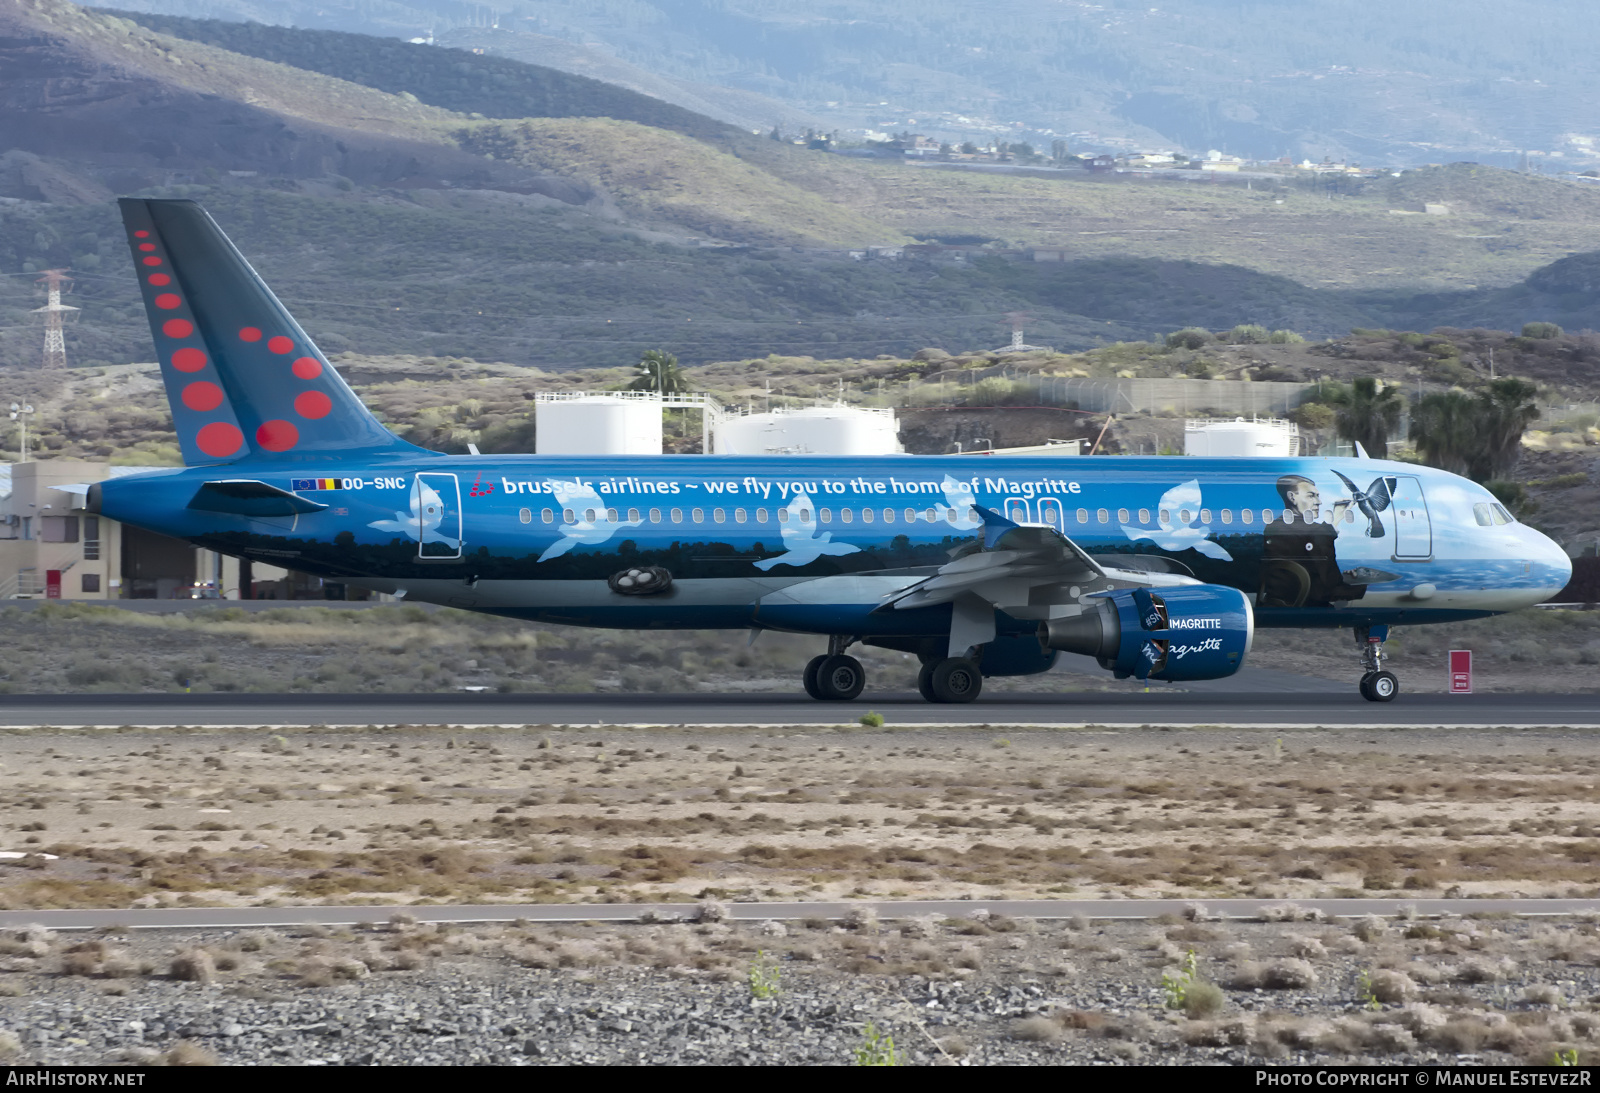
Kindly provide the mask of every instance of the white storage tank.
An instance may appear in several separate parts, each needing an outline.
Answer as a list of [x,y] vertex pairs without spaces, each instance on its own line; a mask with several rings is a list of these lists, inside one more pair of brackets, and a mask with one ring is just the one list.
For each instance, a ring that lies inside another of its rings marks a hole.
[[1257,418],[1249,420],[1240,417],[1232,420],[1203,419],[1185,421],[1185,455],[1208,457],[1287,457],[1299,455],[1298,427],[1292,422],[1271,418]]
[[716,431],[714,446],[717,454],[755,455],[782,454],[872,455],[897,454],[903,450],[898,439],[899,426],[893,410],[835,405],[725,417]]
[[601,395],[572,395],[564,392],[538,393],[535,402],[536,428],[536,453],[543,455],[661,455],[663,446],[663,406],[659,396],[645,392]]

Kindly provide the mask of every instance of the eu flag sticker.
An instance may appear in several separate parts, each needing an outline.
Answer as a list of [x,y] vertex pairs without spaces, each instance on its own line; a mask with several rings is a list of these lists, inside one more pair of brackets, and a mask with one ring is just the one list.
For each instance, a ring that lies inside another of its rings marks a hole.
[[310,491],[315,490],[314,479],[292,479],[291,491]]

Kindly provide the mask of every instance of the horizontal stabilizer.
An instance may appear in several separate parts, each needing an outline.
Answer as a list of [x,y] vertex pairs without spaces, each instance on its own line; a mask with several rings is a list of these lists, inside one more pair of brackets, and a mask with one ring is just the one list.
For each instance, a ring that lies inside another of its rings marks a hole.
[[217,512],[252,517],[275,517],[322,511],[329,507],[260,481],[242,479],[211,481],[201,485],[188,505],[189,509]]

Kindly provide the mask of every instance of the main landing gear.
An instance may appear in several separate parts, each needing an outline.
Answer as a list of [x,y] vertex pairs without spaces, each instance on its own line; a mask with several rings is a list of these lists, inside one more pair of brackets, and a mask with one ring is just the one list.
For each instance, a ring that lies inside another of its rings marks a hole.
[[1356,627],[1355,639],[1361,650],[1362,665],[1365,671],[1360,681],[1359,687],[1362,697],[1369,701],[1384,702],[1392,701],[1399,692],[1399,681],[1393,673],[1382,668],[1383,644],[1388,636],[1388,627],[1384,625],[1367,627]]
[[850,643],[848,638],[833,636],[829,638],[829,653],[815,657],[806,665],[803,680],[805,691],[811,698],[827,701],[849,701],[859,696],[865,686],[865,671],[860,662],[844,652]]
[[[861,695],[865,682],[865,671],[860,661],[844,652],[855,639],[831,635],[828,653],[812,658],[806,666],[803,677],[805,692],[814,699],[825,701],[849,701]],[[976,660],[968,657],[944,657],[924,654],[918,678],[918,689],[924,699],[930,702],[954,704],[970,703],[978,698],[982,690],[983,676]]]

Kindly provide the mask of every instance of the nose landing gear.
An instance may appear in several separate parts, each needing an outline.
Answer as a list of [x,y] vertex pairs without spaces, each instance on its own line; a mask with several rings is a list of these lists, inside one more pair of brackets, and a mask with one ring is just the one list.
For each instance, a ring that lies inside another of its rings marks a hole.
[[1395,674],[1382,668],[1382,661],[1384,656],[1383,645],[1388,636],[1388,627],[1384,625],[1367,627],[1356,627],[1355,639],[1361,650],[1362,665],[1365,671],[1360,681],[1359,687],[1362,697],[1369,701],[1384,702],[1392,701],[1400,691],[1399,682]]

